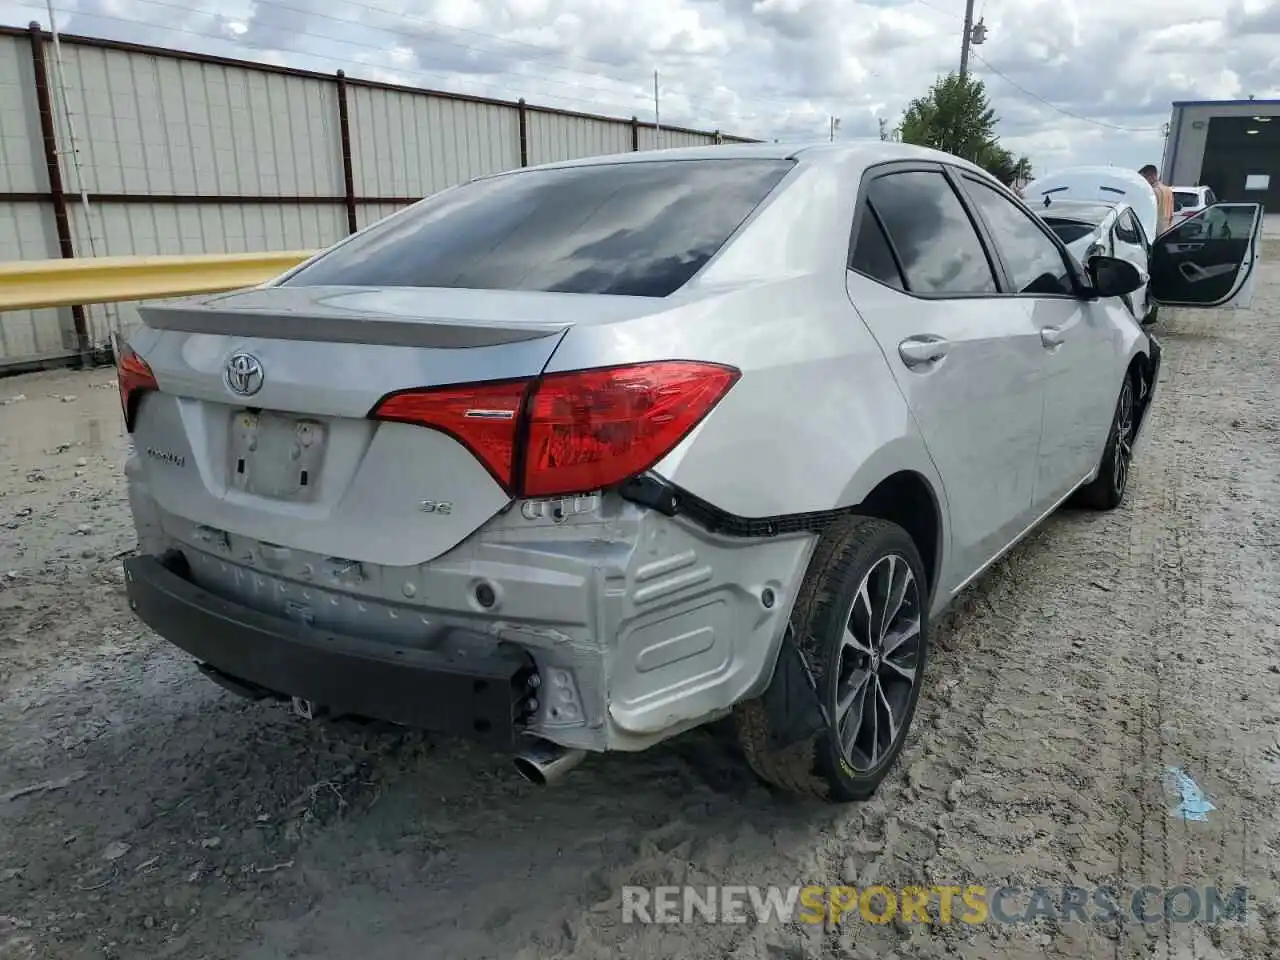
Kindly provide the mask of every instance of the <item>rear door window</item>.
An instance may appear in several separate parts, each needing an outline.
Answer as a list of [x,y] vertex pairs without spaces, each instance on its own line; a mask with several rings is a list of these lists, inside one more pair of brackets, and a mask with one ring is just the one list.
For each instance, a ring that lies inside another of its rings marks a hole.
[[903,269],[908,289],[914,293],[936,296],[990,294],[997,292],[996,281],[984,248],[973,224],[951,185],[940,171],[909,171],[881,176],[872,181],[866,196],[882,222]]
[[864,202],[858,233],[853,246],[849,264],[850,268],[880,282],[899,290],[905,289],[901,273],[880,223],[870,204]]
[[793,161],[770,159],[713,159],[689,161],[644,161],[527,171],[474,181],[432,196],[330,251],[286,280],[288,286],[345,285],[559,292],[664,297],[679,289],[707,263],[793,166]]

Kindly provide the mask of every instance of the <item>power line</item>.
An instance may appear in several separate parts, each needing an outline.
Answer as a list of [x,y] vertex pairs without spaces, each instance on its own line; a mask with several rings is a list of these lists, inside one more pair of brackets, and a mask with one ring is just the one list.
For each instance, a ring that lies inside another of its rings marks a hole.
[[[968,52],[971,57],[985,65],[988,69],[1026,96],[1059,113],[1077,120],[1117,131],[1146,133],[1151,132],[1160,132],[1162,128],[1129,127],[1110,123],[1078,114],[1061,107],[1022,86],[992,65],[970,48]],[[944,9],[927,0],[910,0],[953,19],[964,20],[964,16],[954,11]],[[986,0],[982,1],[982,9],[985,13]]]
[[1059,113],[1077,120],[1105,128],[1126,132],[1159,132],[1161,128],[1151,128],[1131,127],[1114,124],[1078,114],[1061,107],[1022,86],[1005,74],[996,68],[975,52],[971,52],[971,56],[983,64],[992,72],[1026,96]]

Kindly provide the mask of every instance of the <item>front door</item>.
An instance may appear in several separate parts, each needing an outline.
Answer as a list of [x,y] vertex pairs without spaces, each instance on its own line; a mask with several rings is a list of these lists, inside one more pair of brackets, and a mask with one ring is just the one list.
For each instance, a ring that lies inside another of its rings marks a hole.
[[1153,245],[1149,285],[1153,299],[1164,305],[1206,308],[1224,307],[1243,310],[1252,302],[1260,249],[1262,208],[1259,204],[1219,203],[1206,208],[1160,236]]
[[1120,378],[1114,359],[1119,353],[1113,328],[1104,309],[1077,296],[1068,261],[1048,228],[990,182],[968,174],[961,180],[996,247],[1010,291],[1028,314],[1044,355],[1044,408],[1042,438],[1037,460],[1034,502],[1037,516],[1054,507],[1095,468],[1105,440]]
[[855,225],[856,237],[850,266],[865,277],[850,276],[849,283],[858,311],[881,347],[910,408],[943,483],[950,507],[951,553],[938,585],[950,592],[976,572],[1031,523],[1042,415],[1045,351],[1032,317],[1018,300],[1000,295],[993,267],[971,219],[941,166],[916,164],[875,174],[864,190]]

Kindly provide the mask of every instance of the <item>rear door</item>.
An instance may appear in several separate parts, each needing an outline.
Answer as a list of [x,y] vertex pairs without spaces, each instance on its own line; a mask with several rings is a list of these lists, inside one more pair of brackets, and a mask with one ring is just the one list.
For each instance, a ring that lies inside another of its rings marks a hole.
[[1220,203],[1206,208],[1160,236],[1153,246],[1150,267],[1150,289],[1152,298],[1163,305],[1205,308],[1246,309],[1252,302],[1260,253],[1262,208],[1260,204]]
[[848,283],[851,299],[880,346],[909,405],[943,483],[950,508],[952,555],[941,587],[952,591],[1030,524],[1041,426],[1045,353],[1032,317],[1019,302],[1001,294],[991,261],[972,219],[950,179],[938,164],[901,164],[873,169],[864,183],[855,220]]
[[[1121,370],[1116,362],[1120,354],[1106,305],[1079,298],[1070,265],[1051,232],[1003,191],[985,179],[966,173],[960,179],[986,226],[1002,264],[1010,293],[1026,312],[1038,336],[1044,363],[1044,409],[1042,438],[1036,462],[1035,502],[1037,514],[1053,507],[1087,476],[1097,464],[1120,382]],[[1103,250],[1111,244],[1108,230]]]

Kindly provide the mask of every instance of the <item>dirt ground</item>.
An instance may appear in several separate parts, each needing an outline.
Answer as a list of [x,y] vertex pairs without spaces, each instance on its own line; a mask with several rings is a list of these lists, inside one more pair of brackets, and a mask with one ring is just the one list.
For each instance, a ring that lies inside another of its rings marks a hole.
[[[871,958],[1274,958],[1280,955],[1280,338],[1280,269],[1269,267],[1253,311],[1236,315],[1183,313],[1165,318],[1163,391],[1125,508],[1108,516],[1063,511],[987,576],[939,627],[927,686],[905,758],[873,801],[840,808],[776,797],[757,784],[717,734],[700,730],[644,755],[592,758],[552,790],[525,785],[503,757],[445,739],[309,725],[279,707],[244,703],[210,684],[183,657],[130,619],[119,562],[134,544],[119,470],[125,450],[111,372],[49,373],[0,380],[0,731],[0,958],[183,958],[189,960],[484,958]],[[623,884],[871,884],[1188,885],[1250,888],[1245,920],[1156,926],[1038,922],[1032,925],[870,924],[623,925],[618,902]],[[1215,806],[1202,823],[1176,816],[1166,768],[1185,770]]]

